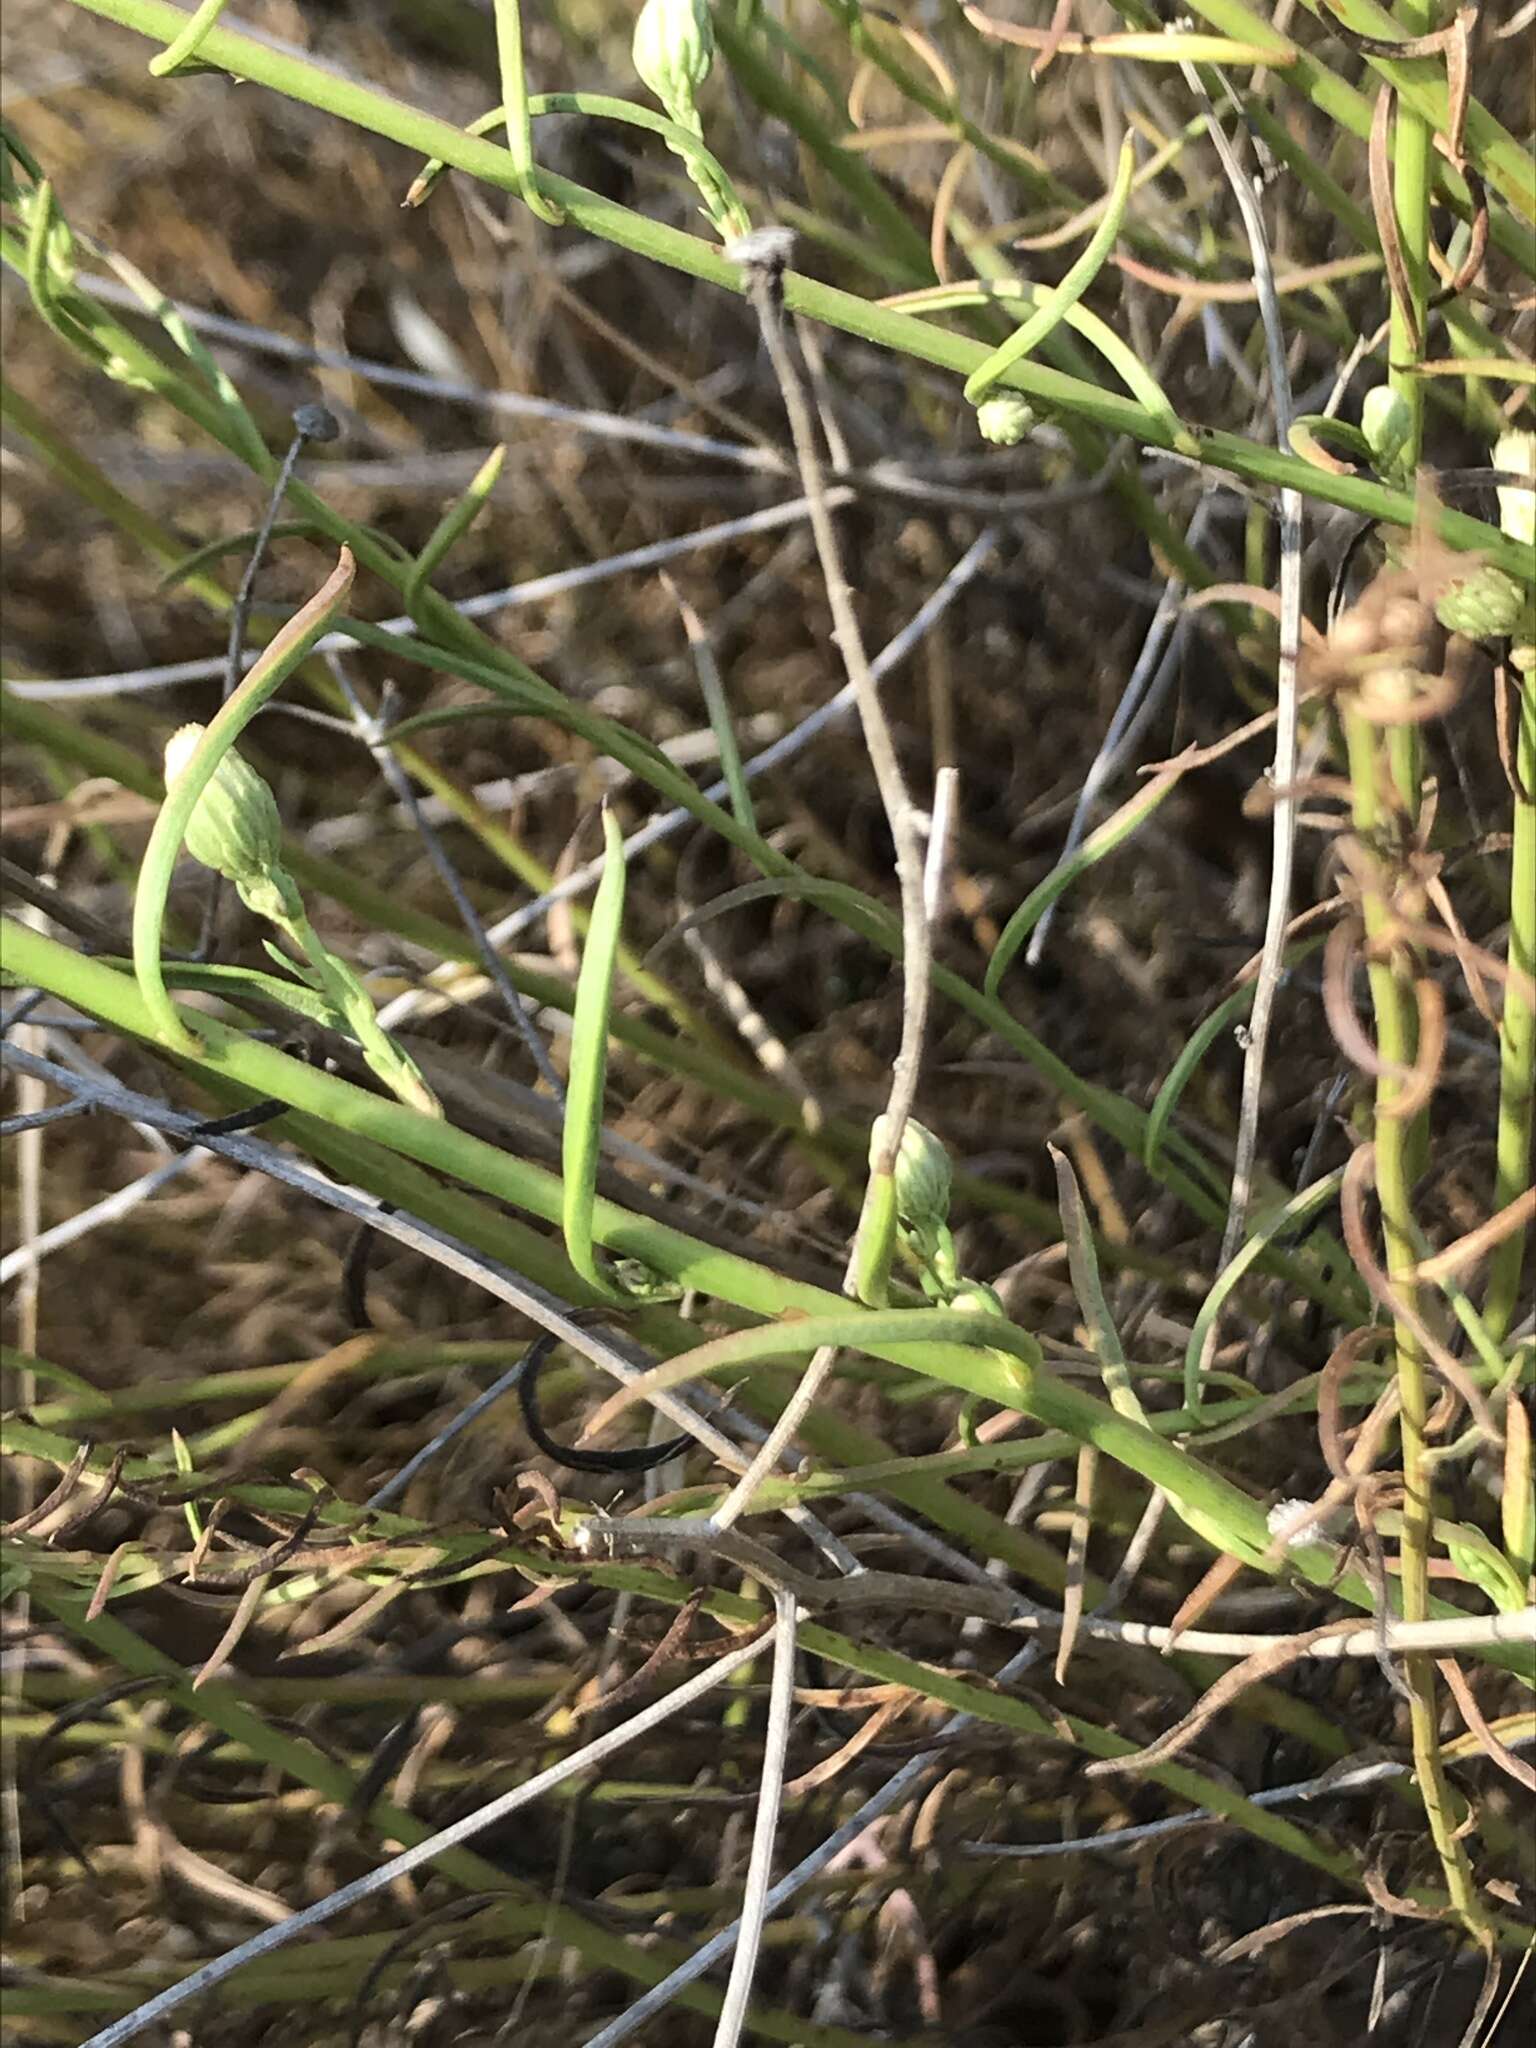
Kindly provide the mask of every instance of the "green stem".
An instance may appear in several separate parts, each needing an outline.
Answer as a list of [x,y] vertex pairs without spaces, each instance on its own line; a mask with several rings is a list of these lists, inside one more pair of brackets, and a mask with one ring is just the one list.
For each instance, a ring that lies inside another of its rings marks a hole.
[[[1534,1093],[1536,1089],[1536,1017],[1528,992],[1536,972],[1536,672],[1535,668],[1520,680],[1516,752],[1508,955],[1511,978],[1506,984],[1500,1039],[1501,1067],[1493,1205],[1496,1213],[1518,1198],[1530,1184]],[[1483,1319],[1495,1341],[1504,1339],[1519,1305],[1528,1231],[1523,1227],[1510,1233],[1497,1248],[1491,1263]]]
[[[423,158],[437,157],[501,189],[517,189],[516,171],[507,152],[364,85],[221,26],[214,29],[201,49],[203,60],[395,141]],[[1234,434],[1187,426],[1207,464],[1257,482],[1288,487],[1386,524],[1411,530],[1416,513],[1412,495],[1357,477],[1324,475],[1297,458]],[[542,172],[539,183],[576,225],[620,246],[738,294],[746,290],[742,272],[710,244],[633,212],[552,173]],[[991,352],[979,344],[792,273],[784,281],[789,309],[965,377]],[[1148,446],[1174,448],[1175,436],[1135,401],[1030,361],[1008,371],[1005,385],[1052,408]],[[1525,586],[1536,580],[1527,550],[1482,521],[1445,507],[1436,513],[1435,531],[1451,547],[1477,550]],[[72,5],[164,41],[176,32],[185,18],[165,0],[72,0]],[[335,519],[317,498],[295,491],[302,509]]]
[[379,1025],[370,993],[348,964],[324,946],[300,905],[283,916],[280,926],[309,961],[326,1000],[343,1028],[357,1041],[371,1070],[404,1102],[430,1116],[441,1116],[443,1111],[410,1058]]
[[[741,1339],[776,1356],[793,1355],[835,1325],[842,1341],[910,1370],[1009,1407],[1021,1404],[1047,1428],[1060,1429],[1159,1486],[1200,1518],[1203,1533],[1220,1528],[1222,1547],[1269,1574],[1277,1570],[1265,1512],[1260,1503],[1184,1451],[1041,1367],[1027,1366],[1023,1385],[1017,1367],[976,1344],[978,1318],[932,1311],[862,1312],[832,1291],[799,1282],[599,1197],[591,1210],[594,1241],[675,1281],[750,1313],[776,1319],[772,1329]],[[563,1211],[560,1177],[447,1124],[363,1090],[206,1018],[199,1018],[201,1041],[184,1057],[211,1083],[286,1102],[302,1113],[285,1124],[286,1134],[324,1158],[336,1139],[362,1153],[378,1147],[402,1156],[403,1184],[374,1190],[430,1216],[433,1205],[428,1179],[403,1164],[411,1160],[552,1223]],[[128,1033],[168,1049],[170,1043],[133,979],[9,918],[0,920],[4,970],[24,985],[42,987]],[[1324,1545],[1291,1552],[1285,1564],[1316,1584],[1332,1585],[1336,1560]],[[1377,1596],[1367,1576],[1348,1571],[1333,1590],[1369,1612]],[[457,1223],[456,1235],[496,1241],[502,1220],[487,1214],[477,1228]],[[1490,1647],[1485,1661],[1523,1671],[1521,1645]],[[361,1159],[341,1166],[364,1186],[376,1178]],[[900,1341],[902,1333],[941,1329],[955,1334]],[[1433,1602],[1430,1613],[1457,1611]]]
[[[1404,288],[1391,290],[1387,384],[1404,407],[1407,428],[1400,458],[1405,474],[1414,474],[1422,456],[1425,385],[1417,371],[1425,351],[1429,266],[1429,209],[1433,156],[1433,131],[1425,120],[1400,98],[1396,106],[1392,203],[1406,278]],[[1421,728],[1410,722],[1390,728],[1386,747],[1398,788],[1411,817],[1416,816],[1422,773]],[[1435,25],[1433,0],[1401,0],[1398,17],[1409,36],[1426,33]]]
[[224,10],[229,0],[204,0],[179,35],[163,50],[150,60],[148,68],[152,76],[161,77],[173,75],[184,68],[197,69],[195,61],[201,44]]
[[[1388,1274],[1405,1309],[1418,1313],[1420,1288],[1414,1277],[1417,1253],[1412,1204],[1414,1133],[1412,1119],[1393,1114],[1393,1105],[1414,1058],[1416,1011],[1410,975],[1396,957],[1370,957],[1368,973],[1382,1073],[1378,1079],[1374,1120],[1375,1172]],[[1429,1612],[1429,1559],[1433,1520],[1433,1466],[1427,1446],[1428,1380],[1418,1337],[1402,1315],[1393,1322],[1404,1495],[1399,1551],[1402,1614],[1411,1622]],[[1454,1906],[1471,1934],[1481,1940],[1487,1928],[1458,1829],[1440,1747],[1433,1658],[1412,1654],[1403,1659],[1417,1784]],[[1376,730],[1357,716],[1345,715],[1355,832],[1368,844],[1395,820],[1381,790],[1387,751],[1379,751]],[[1394,914],[1380,890],[1371,886],[1363,892],[1363,917],[1368,942],[1387,938]]]
[[1033,312],[967,380],[963,395],[973,405],[979,404],[1004,371],[1028,356],[1072,311],[1101,270],[1118,235],[1125,212],[1135,166],[1134,142],[1128,134],[1122,147],[1116,173],[1104,214],[1085,249],[1077,257],[1059,286],[1047,294]]
[[494,0],[494,13],[507,137],[516,189],[530,211],[550,227],[564,224],[564,210],[541,190],[533,152],[531,118],[525,73],[519,0]]

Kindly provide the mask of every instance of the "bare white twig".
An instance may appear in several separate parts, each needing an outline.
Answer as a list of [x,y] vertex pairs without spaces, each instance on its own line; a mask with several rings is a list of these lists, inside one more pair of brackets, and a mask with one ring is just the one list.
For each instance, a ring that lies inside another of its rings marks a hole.
[[[973,1841],[961,1844],[963,1852],[974,1857],[1016,1860],[1042,1859],[1080,1853],[1113,1851],[1220,1821],[1220,1816],[1201,1808],[1150,1822],[1053,1843],[1008,1844]],[[1246,1795],[1252,1805],[1269,1808],[1363,1791],[1410,1775],[1410,1765],[1388,1759],[1352,1765],[1339,1763],[1314,1778],[1279,1787],[1264,1788]],[[1520,1747],[1536,1741],[1536,1733],[1518,1732],[1504,1736],[1506,1747]]]
[[775,1592],[774,1652],[764,1759],[736,1949],[715,2036],[714,2048],[737,2048],[754,1978],[763,1925],[767,1915],[773,1852],[782,1797],[794,1683],[797,1611],[793,1595]]
[[[870,1163],[880,1173],[889,1176],[916,1094],[930,996],[931,932],[927,913],[922,839],[876,679],[870,666],[846,575],[808,401],[783,321],[780,282],[789,242],[770,229],[733,246],[730,252],[745,270],[747,289],[780,390],[810,513],[811,525],[833,623],[833,634],[860,717],[864,741],[893,840],[903,931],[901,1035],[885,1114],[880,1157]],[[836,1347],[825,1347],[813,1355],[795,1391],[748,1468],[710,1520],[713,1529],[727,1529],[747,1510],[754,1492],[793,1437],[835,1362]],[[859,1261],[858,1239],[869,1225],[870,1211],[867,1201],[850,1256],[846,1286],[850,1286]]]
[[747,288],[784,401],[833,623],[833,636],[853,691],[867,751],[894,844],[896,874],[901,897],[904,959],[902,1029],[887,1106],[882,1170],[889,1172],[914,1102],[927,1015],[931,943],[924,903],[922,842],[891,729],[865,649],[832,513],[834,494],[827,491],[807,395],[786,334],[780,295],[782,256],[767,261],[737,244],[731,249],[746,270]]
[[[1268,1038],[1281,976],[1292,892],[1296,827],[1296,776],[1298,725],[1297,669],[1301,629],[1302,496],[1292,488],[1280,492],[1280,630],[1277,675],[1278,718],[1271,776],[1274,797],[1271,876],[1264,942],[1248,1029],[1239,1120],[1228,1213],[1218,1264],[1224,1269],[1243,1241],[1251,1196]],[[1276,444],[1283,451],[1289,447],[1292,401],[1283,327],[1263,218],[1252,182],[1247,178],[1195,68],[1185,63],[1179,68],[1208,113],[1208,129],[1241,213],[1250,250],[1267,351]],[[1218,1332],[1213,1321],[1204,1362],[1213,1354]]]
[[[597,585],[626,574],[654,568],[697,551],[794,524],[811,516],[810,503],[802,497],[675,537],[464,600],[453,607],[461,617],[472,620]],[[116,675],[7,682],[16,696],[44,701],[79,700],[138,693],[225,674],[228,663],[223,655],[149,667]],[[351,650],[356,638],[344,624],[317,641],[315,651],[322,654]],[[420,629],[408,614],[383,619],[368,630],[415,637]],[[845,486],[829,494],[838,505],[854,495]],[[240,659],[246,669],[258,658],[259,650],[248,650]]]

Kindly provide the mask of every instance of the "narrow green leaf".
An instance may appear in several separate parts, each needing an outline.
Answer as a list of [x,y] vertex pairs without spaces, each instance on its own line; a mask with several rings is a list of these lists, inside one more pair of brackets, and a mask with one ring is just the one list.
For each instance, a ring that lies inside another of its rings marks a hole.
[[418,613],[422,591],[455,544],[467,532],[494,489],[505,460],[506,446],[498,443],[480,467],[462,495],[446,512],[422,549],[407,578],[403,594],[407,612],[420,626],[423,622]]
[[1048,1147],[1055,1171],[1062,1224],[1072,1282],[1111,1405],[1123,1415],[1145,1426],[1146,1412],[1130,1380],[1122,1344],[1102,1286],[1096,1251],[1076,1175],[1068,1156],[1054,1145]]
[[1343,1180],[1342,1168],[1307,1187],[1265,1218],[1219,1275],[1203,1301],[1190,1334],[1186,1350],[1184,1388],[1185,1406],[1192,1411],[1200,1407],[1202,1358],[1206,1339],[1228,1296],[1275,1238],[1282,1236],[1335,1198]]
[[1106,210],[1089,243],[1070,268],[1060,286],[967,378],[963,396],[976,406],[1009,368],[1029,355],[1059,326],[1099,273],[1119,233],[1128,200],[1135,166],[1134,138],[1126,134]]
[[572,1022],[569,1073],[562,1145],[562,1225],[567,1253],[578,1274],[601,1293],[617,1299],[617,1291],[598,1269],[594,1247],[593,1218],[603,1118],[609,1016],[625,894],[626,872],[622,832],[613,811],[604,805],[603,826],[607,861],[594,901],[578,979]]
[[1008,920],[985,972],[984,993],[993,999],[1006,970],[1047,908],[1082,874],[1131,836],[1163,801],[1180,776],[1175,769],[1154,779],[1108,818],[1073,855],[1061,863],[1036,887]]

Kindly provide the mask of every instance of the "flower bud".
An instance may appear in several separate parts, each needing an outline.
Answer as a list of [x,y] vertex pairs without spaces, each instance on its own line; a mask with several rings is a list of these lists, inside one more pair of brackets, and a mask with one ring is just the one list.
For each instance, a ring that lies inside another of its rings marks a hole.
[[[934,1232],[944,1223],[949,1207],[952,1168],[942,1143],[925,1127],[910,1116],[905,1122],[893,1170],[897,1210],[901,1220],[925,1232]],[[884,1152],[889,1120],[883,1115],[876,1119],[871,1137],[871,1162],[872,1166]]]
[[1015,392],[999,392],[984,398],[977,408],[977,425],[984,439],[996,445],[1015,446],[1025,438],[1037,422],[1037,415],[1028,402]]
[[710,73],[714,54],[713,24],[706,0],[646,0],[636,22],[632,44],[632,60],[638,76],[674,121],[691,128],[698,127],[694,97]]
[[[185,845],[194,858],[236,884],[242,891],[268,883],[280,866],[282,829],[276,802],[270,787],[232,748],[224,753],[212,778],[199,797],[185,831]],[[184,772],[204,735],[205,727],[190,723],[173,734],[164,750],[164,776],[168,793]]]
[[1497,486],[1496,492],[1500,513],[1500,527],[1505,534],[1529,547],[1536,547],[1536,433],[1524,430],[1510,432],[1501,437],[1493,450],[1493,465],[1495,469],[1531,477],[1531,487]]
[[1443,591],[1435,602],[1436,617],[1445,629],[1476,639],[1498,638],[1513,632],[1521,617],[1524,607],[1522,590],[1508,575],[1494,565],[1486,565]]

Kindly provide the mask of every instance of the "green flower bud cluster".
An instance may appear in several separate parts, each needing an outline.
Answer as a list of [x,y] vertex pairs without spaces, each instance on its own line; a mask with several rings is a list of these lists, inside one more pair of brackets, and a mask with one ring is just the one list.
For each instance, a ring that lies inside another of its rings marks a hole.
[[[307,959],[308,968],[298,968],[274,947],[267,950],[323,998],[332,1027],[356,1040],[373,1072],[405,1103],[439,1117],[442,1110],[413,1061],[379,1026],[370,993],[350,965],[326,948],[309,923],[298,887],[281,864],[282,827],[275,797],[265,780],[230,747],[199,795],[184,833],[184,844],[196,860],[232,882],[246,907],[281,930]],[[190,723],[173,734],[164,751],[164,778],[168,792],[187,770],[205,735],[205,727]]]
[[1037,423],[1038,414],[1021,395],[1010,392],[997,392],[982,399],[977,408],[977,424],[983,438],[992,444],[1008,447],[1017,445],[1027,437]]
[[696,134],[702,133],[695,97],[709,76],[714,56],[713,24],[706,0],[645,0],[634,29],[632,59],[638,76],[662,106],[670,119]]
[[[1512,637],[1511,661],[1524,674],[1536,667],[1536,605],[1526,590],[1500,568],[1485,563],[1441,593],[1435,604],[1436,617],[1445,629],[1479,639]],[[1502,436],[1492,453],[1495,470],[1532,477],[1532,486],[1502,485],[1496,487],[1502,532],[1530,548],[1536,548],[1536,433],[1517,430]]]
[[1492,565],[1485,565],[1441,593],[1434,604],[1437,618],[1446,629],[1478,639],[1499,638],[1516,631],[1526,607],[1520,587],[1502,570]]
[[[941,1140],[913,1117],[905,1121],[892,1172],[897,1216],[902,1239],[915,1258],[923,1291],[935,1304],[1006,1317],[1002,1303],[991,1288],[961,1275],[954,1241],[947,1221],[952,1189],[952,1166]],[[873,1170],[885,1154],[889,1125],[884,1115],[876,1118],[871,1134],[870,1161]]]
[[631,55],[638,76],[658,101],[669,120],[693,140],[689,145],[670,135],[667,144],[681,160],[702,199],[704,212],[724,241],[730,243],[750,232],[751,222],[725,171],[706,151],[696,98],[712,69],[715,47],[712,18],[706,0],[646,0],[635,23]]
[[[201,793],[185,831],[185,845],[194,858],[234,884],[243,901],[257,914],[279,922],[300,907],[297,889],[281,864],[282,826],[275,798],[267,783],[232,747],[223,754],[212,778]],[[164,750],[164,776],[167,792],[185,771],[204,736],[205,727],[191,723],[175,731]]]

